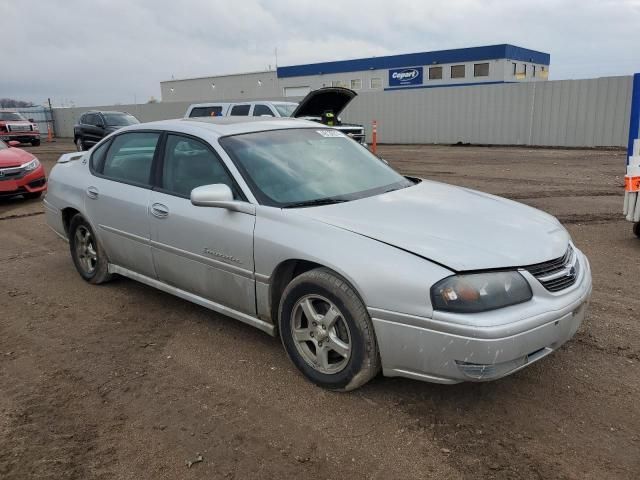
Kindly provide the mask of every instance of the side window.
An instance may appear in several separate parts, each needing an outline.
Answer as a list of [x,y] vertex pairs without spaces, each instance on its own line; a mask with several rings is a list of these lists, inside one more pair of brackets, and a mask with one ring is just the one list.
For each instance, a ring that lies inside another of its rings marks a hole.
[[91,170],[94,171],[100,172],[104,161],[105,155],[108,149],[111,142],[107,141],[94,150],[95,151],[91,154],[90,165]]
[[268,106],[261,104],[256,104],[255,106],[254,104],[253,116],[260,116],[265,115],[273,117],[274,115],[270,108]]
[[199,117],[210,117],[208,116],[216,117],[222,115],[222,106],[209,106],[207,107],[196,107],[192,109],[189,116],[190,118]]
[[160,133],[143,132],[134,132],[118,135],[111,143],[111,145],[106,155],[102,174],[111,179],[147,186],[150,184],[150,176],[152,163],[155,151],[160,135]]
[[102,125],[103,122],[98,114],[87,114],[85,118],[85,124],[91,125],[93,126]]
[[249,103],[244,105],[237,105],[233,106],[233,107],[230,114],[232,116],[248,116],[250,107]]
[[171,134],[167,136],[162,176],[162,190],[188,198],[194,188],[205,185],[222,183],[228,185],[234,193],[234,198],[239,200],[240,196],[233,180],[217,155],[213,153],[207,145],[200,141],[187,137]]

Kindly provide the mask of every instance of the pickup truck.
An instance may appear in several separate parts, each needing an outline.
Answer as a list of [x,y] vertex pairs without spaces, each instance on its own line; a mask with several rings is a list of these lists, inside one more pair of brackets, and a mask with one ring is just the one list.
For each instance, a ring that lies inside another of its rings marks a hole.
[[0,110],[0,141],[17,141],[21,143],[30,143],[34,146],[39,146],[41,141],[40,138],[40,132],[37,124],[32,119],[27,119],[20,113],[12,111]]
[[220,102],[202,103],[190,105],[185,113],[184,118],[211,116],[289,117],[315,121],[334,128],[351,137],[360,143],[365,145],[365,131],[362,125],[343,123],[339,115],[353,99],[357,94],[354,90],[340,87],[326,87],[311,92],[299,103],[294,102],[258,100],[254,101],[230,103],[226,102]]

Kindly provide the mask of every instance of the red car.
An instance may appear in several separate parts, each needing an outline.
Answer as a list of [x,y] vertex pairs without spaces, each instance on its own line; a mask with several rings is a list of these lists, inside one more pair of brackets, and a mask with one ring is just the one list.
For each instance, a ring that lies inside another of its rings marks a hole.
[[6,142],[0,141],[0,197],[7,197],[21,195],[26,198],[31,199],[40,197],[47,188],[47,181],[44,168],[36,157],[30,153],[18,148],[14,148],[20,143],[16,141],[9,141],[7,146]]
[[14,140],[23,143],[30,143],[34,146],[40,145],[40,132],[37,124],[30,119],[27,119],[18,112],[6,111],[0,110],[0,141],[9,141]]

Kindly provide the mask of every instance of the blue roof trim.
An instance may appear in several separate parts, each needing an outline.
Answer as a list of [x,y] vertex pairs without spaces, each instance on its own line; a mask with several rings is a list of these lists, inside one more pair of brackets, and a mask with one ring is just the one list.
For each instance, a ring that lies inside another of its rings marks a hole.
[[422,85],[401,87],[390,87],[384,88],[384,91],[393,91],[400,90],[417,89],[432,88],[455,87],[462,87],[484,85],[489,85],[513,83],[523,83],[521,82],[499,81],[487,81],[485,82],[457,83],[451,84],[426,85]]
[[550,54],[527,49],[508,44],[496,45],[426,52],[338,61],[280,67],[277,68],[277,77],[282,78],[352,72],[369,70],[386,69],[424,65],[453,63],[500,59],[504,58],[519,61],[525,61],[545,65],[550,65]]
[[631,104],[630,123],[627,162],[627,166],[629,163],[629,156],[631,156],[633,152],[633,146],[634,140],[640,138],[640,73],[636,73],[633,78],[633,82]]

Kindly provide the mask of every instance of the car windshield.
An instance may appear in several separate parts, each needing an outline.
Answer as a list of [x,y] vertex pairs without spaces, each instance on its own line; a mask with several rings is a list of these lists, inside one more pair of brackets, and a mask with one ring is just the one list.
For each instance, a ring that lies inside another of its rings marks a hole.
[[413,183],[396,172],[384,162],[372,154],[364,147],[334,129],[289,129],[243,134],[221,138],[220,143],[236,164],[260,203],[285,208],[311,206],[349,201],[409,186]]
[[290,117],[293,112],[297,108],[298,104],[294,103],[281,103],[279,104],[275,103],[273,105],[281,116],[284,117]]
[[140,123],[135,117],[129,114],[123,113],[102,113],[107,126],[125,126],[132,125]]
[[14,112],[0,112],[0,121],[27,121],[20,113]]

